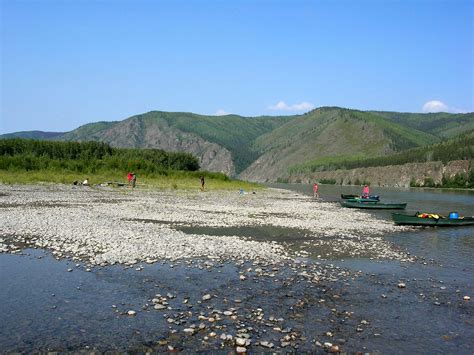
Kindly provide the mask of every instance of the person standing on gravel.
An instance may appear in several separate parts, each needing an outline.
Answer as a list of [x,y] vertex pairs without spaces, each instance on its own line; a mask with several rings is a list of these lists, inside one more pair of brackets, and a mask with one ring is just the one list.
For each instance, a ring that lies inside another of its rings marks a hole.
[[201,191],[203,191],[205,190],[205,181],[204,176],[202,176],[200,177],[201,189],[200,187]]
[[134,173],[132,173],[132,178],[131,180],[132,188],[135,188],[136,184],[136,174]]
[[313,185],[313,196],[314,198],[318,198],[319,200],[319,195],[318,191],[319,187],[316,181]]

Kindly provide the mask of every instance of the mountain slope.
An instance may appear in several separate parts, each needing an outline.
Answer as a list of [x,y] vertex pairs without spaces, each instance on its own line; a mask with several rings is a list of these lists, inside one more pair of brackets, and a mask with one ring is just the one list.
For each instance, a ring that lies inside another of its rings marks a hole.
[[373,113],[337,108],[320,108],[302,116],[298,116],[273,131],[258,138],[254,148],[263,154],[239,176],[244,179],[259,181],[274,181],[279,177],[287,175],[288,167],[310,161],[320,160],[329,163],[335,160],[372,157],[389,154],[407,149],[439,142],[439,137],[391,122]]
[[57,138],[61,140],[72,140],[76,141],[93,140],[104,141],[116,147],[157,148],[169,151],[186,151],[194,154],[200,159],[201,165],[205,170],[220,171],[230,175],[235,175],[253,162],[257,157],[256,152],[251,149],[252,143],[258,136],[272,130],[286,121],[288,117],[269,117],[247,118],[235,115],[219,116],[207,116],[188,113],[173,113],[153,111],[148,113],[135,116],[119,122],[101,122],[82,126]]
[[302,115],[246,117],[236,115],[214,116],[199,115],[191,113],[154,111],[131,117],[122,121],[89,123],[67,133],[21,132],[0,137],[18,136],[71,141],[104,141],[116,147],[156,148],[168,151],[185,151],[197,156],[203,169],[223,172],[230,175],[238,175],[244,179],[263,181],[273,181],[288,174],[291,169],[325,169],[338,163],[384,156],[414,148],[430,145],[460,134],[474,127],[474,114],[418,114],[354,110],[335,107],[323,107]]

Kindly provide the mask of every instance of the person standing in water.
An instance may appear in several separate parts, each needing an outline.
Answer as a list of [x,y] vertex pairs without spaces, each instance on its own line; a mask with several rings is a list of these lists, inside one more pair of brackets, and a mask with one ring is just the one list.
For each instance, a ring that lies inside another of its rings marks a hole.
[[319,200],[319,195],[318,191],[319,187],[316,181],[313,185],[313,196],[314,198],[318,198]]
[[364,198],[368,198],[369,196],[369,186],[366,184],[365,183],[363,190],[363,192],[362,197]]
[[201,189],[200,187],[201,191],[203,191],[205,190],[205,181],[204,176],[202,176],[200,177]]

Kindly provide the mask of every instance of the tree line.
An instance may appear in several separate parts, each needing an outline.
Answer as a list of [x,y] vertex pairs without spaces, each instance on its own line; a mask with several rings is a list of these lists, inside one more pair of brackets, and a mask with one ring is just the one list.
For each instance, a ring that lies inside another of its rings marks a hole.
[[59,170],[67,170],[82,173],[94,173],[98,171],[136,171],[146,174],[152,174],[157,173],[166,174],[170,171],[187,171],[191,172],[199,170],[199,160],[190,153],[178,152],[168,152],[158,149],[136,149],[114,148],[106,143],[93,141],[87,142],[74,142],[44,141],[16,138],[0,140],[0,169],[9,170],[40,170],[44,169]]

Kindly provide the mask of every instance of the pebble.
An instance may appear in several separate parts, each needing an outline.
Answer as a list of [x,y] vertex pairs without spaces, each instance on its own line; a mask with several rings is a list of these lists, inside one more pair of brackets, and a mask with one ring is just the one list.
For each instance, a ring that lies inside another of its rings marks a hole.
[[398,285],[398,288],[406,288],[406,284],[404,283],[398,283],[397,287]]
[[211,295],[209,294],[207,294],[203,296],[202,299],[204,301],[210,300],[211,299]]
[[465,296],[464,295],[463,300],[465,300],[467,301],[471,299],[470,296]]
[[245,346],[246,342],[246,339],[242,338],[236,338],[235,341],[236,345],[241,346]]
[[236,348],[236,352],[240,354],[248,352],[247,351],[247,349],[246,348],[241,346],[237,346]]
[[126,312],[128,313],[127,314],[130,316],[135,316],[136,315],[136,311],[130,310]]

